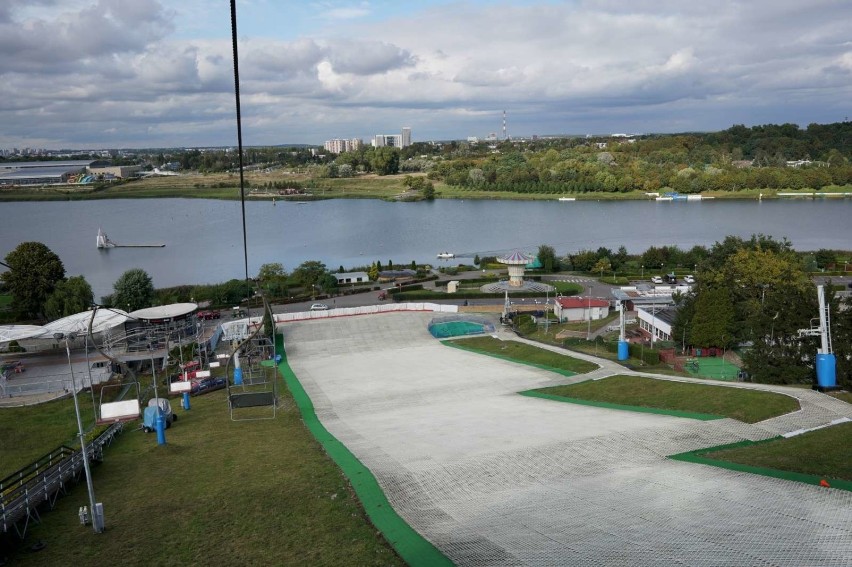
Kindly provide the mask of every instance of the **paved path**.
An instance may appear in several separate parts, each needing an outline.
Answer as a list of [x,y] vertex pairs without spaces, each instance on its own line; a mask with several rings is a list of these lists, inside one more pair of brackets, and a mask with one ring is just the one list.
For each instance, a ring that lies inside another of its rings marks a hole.
[[[746,439],[756,440],[852,414],[849,405],[813,391],[782,389],[802,400],[802,411],[750,426],[728,419],[707,422],[568,404],[516,395],[518,391],[575,380],[534,368],[443,346],[425,330],[431,315],[402,313],[294,323],[283,326],[289,361],[308,392],[324,425],[373,471],[396,511],[459,565],[654,565],[788,565],[852,565],[852,493],[665,459],[670,454]],[[595,377],[626,371],[613,362],[604,362]]]

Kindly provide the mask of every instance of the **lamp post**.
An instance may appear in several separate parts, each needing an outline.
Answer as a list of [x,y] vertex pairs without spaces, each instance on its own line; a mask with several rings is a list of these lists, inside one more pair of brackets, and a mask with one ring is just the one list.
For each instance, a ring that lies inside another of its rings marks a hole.
[[644,265],[641,265],[641,278],[639,279],[644,279]]
[[549,288],[546,288],[545,314],[545,333],[547,336],[549,329],[549,312],[548,314],[549,306]]
[[92,478],[87,449],[76,390],[76,383],[71,362],[69,340],[75,339],[76,335],[72,333],[55,333],[54,338],[59,341],[64,339],[72,386],[72,392],[78,429],[78,433],[79,437],[88,491],[90,508],[90,516],[92,520],[93,531],[100,534],[103,530],[103,519],[102,515],[96,512],[96,505]]

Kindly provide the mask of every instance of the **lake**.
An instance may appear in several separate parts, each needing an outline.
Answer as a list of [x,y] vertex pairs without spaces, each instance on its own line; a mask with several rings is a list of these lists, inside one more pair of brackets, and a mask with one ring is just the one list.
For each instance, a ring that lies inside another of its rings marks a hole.
[[[319,260],[335,271],[341,264],[346,270],[376,261],[409,264],[412,260],[440,265],[436,253],[449,250],[459,257],[449,264],[468,261],[475,255],[493,255],[517,249],[535,251],[540,244],[553,245],[558,255],[603,246],[616,249],[623,244],[630,253],[639,253],[651,246],[676,245],[686,250],[695,245],[709,246],[729,235],[747,237],[759,233],[789,239],[797,250],[852,249],[852,199],[670,202],[644,201],[543,201],[443,200],[409,203],[374,200],[330,200],[301,203],[246,202],[249,275],[254,276],[262,263],[279,262],[289,271],[305,260]],[[62,259],[68,276],[85,275],[98,298],[111,292],[113,283],[125,270],[140,267],[150,274],[156,287],[201,283],[215,283],[245,276],[240,202],[185,199],[111,200],[1,203],[0,256],[4,256],[22,241],[42,241]],[[104,251],[95,248],[98,227],[119,244],[165,244],[164,248],[120,248]]]

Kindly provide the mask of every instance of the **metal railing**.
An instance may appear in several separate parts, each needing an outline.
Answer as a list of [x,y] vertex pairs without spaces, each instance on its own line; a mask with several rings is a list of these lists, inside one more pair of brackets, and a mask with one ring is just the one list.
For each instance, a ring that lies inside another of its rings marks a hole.
[[[66,493],[66,486],[77,482],[81,477],[84,467],[83,453],[79,450],[74,450],[66,446],[60,446],[41,458],[6,477],[0,480],[0,530],[4,533],[14,530],[18,537],[23,539],[31,520],[36,522],[40,521],[39,508],[46,503],[49,509],[52,509],[59,495]],[[103,451],[122,430],[123,423],[116,423],[111,425],[95,439],[87,444],[87,450],[90,461],[102,461]]]

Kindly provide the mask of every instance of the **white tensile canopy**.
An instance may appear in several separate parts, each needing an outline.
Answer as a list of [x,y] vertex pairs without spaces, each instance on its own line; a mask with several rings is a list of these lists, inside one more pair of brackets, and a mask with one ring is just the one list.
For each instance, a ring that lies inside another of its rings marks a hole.
[[0,325],[0,343],[5,343],[24,339],[37,338],[47,333],[44,327],[33,325]]
[[[75,333],[81,336],[88,333],[89,324],[92,317],[92,311],[86,311],[59,319],[47,324],[43,328],[48,335],[52,337],[53,333],[61,333],[66,334]],[[106,309],[102,308],[98,310],[92,323],[92,333],[96,333],[111,329],[121,325],[129,318],[127,313],[121,310],[115,309]]]

